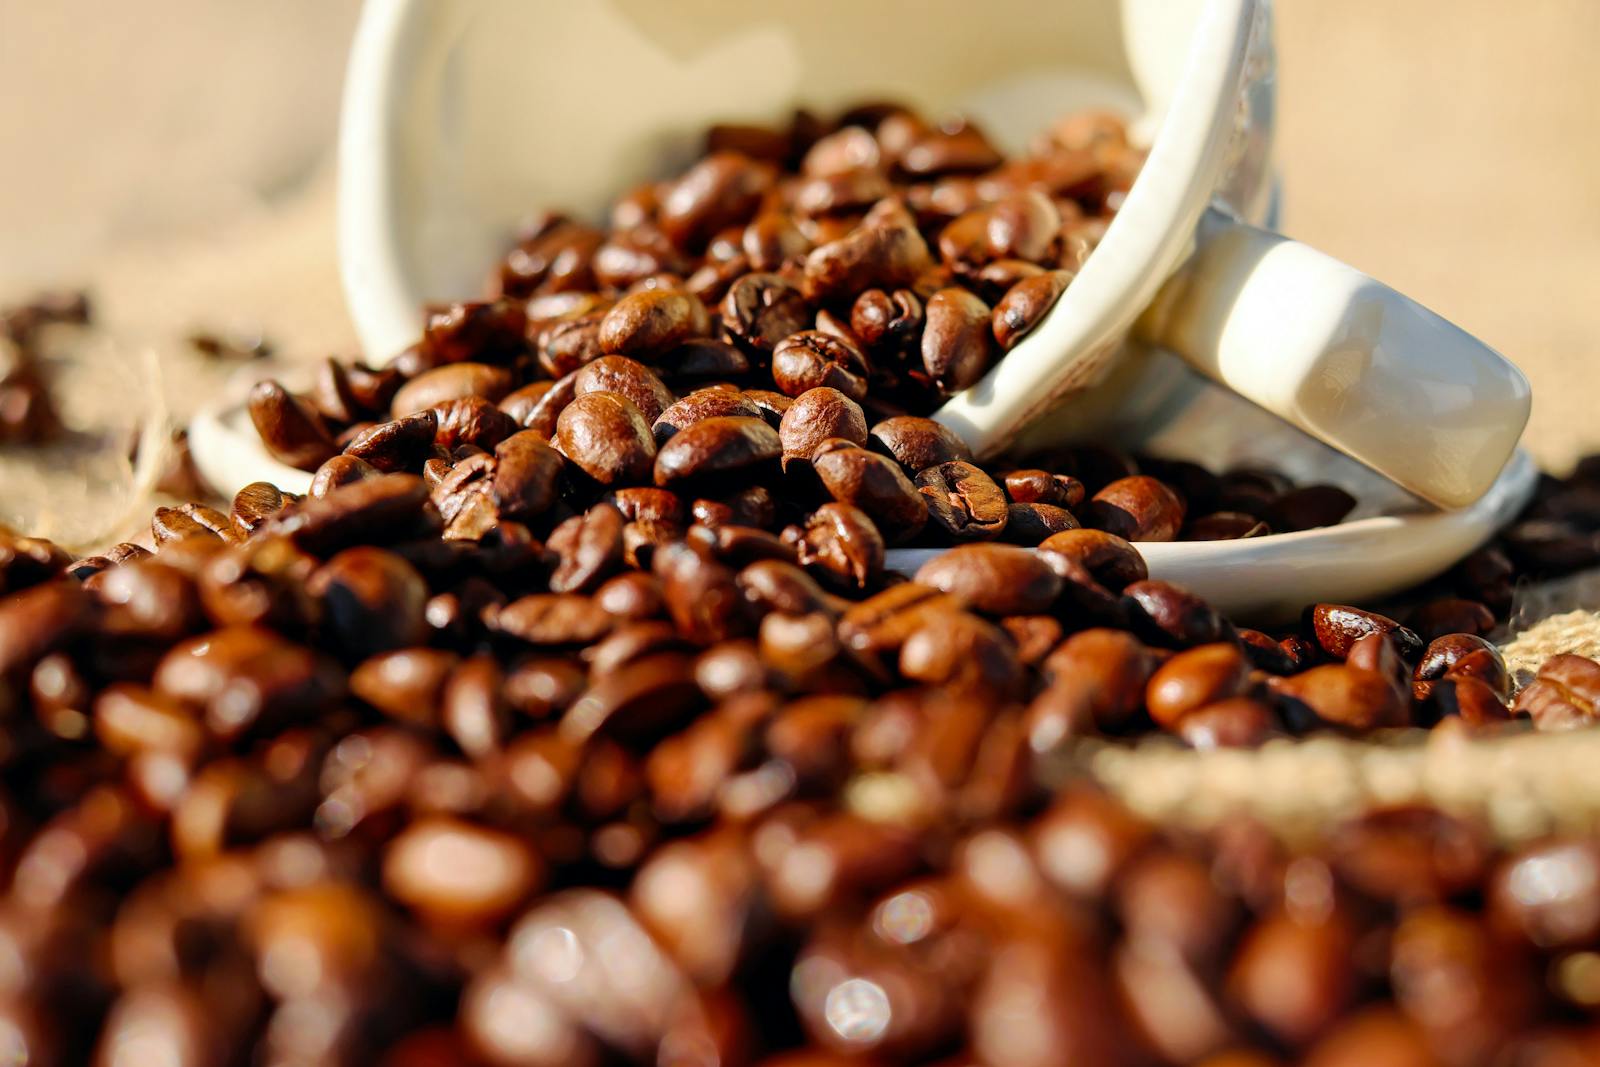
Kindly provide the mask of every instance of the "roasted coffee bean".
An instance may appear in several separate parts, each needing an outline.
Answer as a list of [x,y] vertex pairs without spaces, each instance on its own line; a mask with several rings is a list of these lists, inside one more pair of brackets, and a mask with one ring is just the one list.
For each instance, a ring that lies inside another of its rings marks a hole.
[[719,151],[707,156],[688,170],[662,194],[657,218],[664,233],[680,248],[692,250],[702,246],[716,232],[726,227],[745,223],[754,212],[775,177],[771,166],[731,151]]
[[0,677],[13,676],[86,628],[94,610],[90,595],[75,581],[58,580],[37,585],[6,597],[0,604]]
[[903,542],[915,536],[928,521],[928,506],[924,498],[896,464],[882,456],[857,446],[844,446],[812,455],[812,466],[823,485],[835,500],[865,512],[891,543]]
[[[1287,1044],[1302,1045],[1321,1033],[1343,1012],[1355,994],[1357,978],[1352,958],[1353,933],[1340,916],[1306,921],[1288,913],[1275,913],[1260,920],[1247,934],[1230,967],[1227,983],[1235,999],[1256,1022]],[[1286,973],[1296,976],[1293,982],[1282,979]]]
[[1448,675],[1432,686],[1430,695],[1440,717],[1457,717],[1470,726],[1488,726],[1510,721],[1511,715],[1504,700],[1491,685],[1471,675]]
[[1265,514],[1260,516],[1276,530],[1289,532],[1335,525],[1344,519],[1354,508],[1357,502],[1352,495],[1336,486],[1326,485],[1312,485],[1292,489],[1282,494],[1267,507]]
[[510,913],[543,879],[543,868],[537,855],[518,837],[453,818],[434,816],[412,824],[385,847],[382,874],[385,890],[398,901],[430,920],[447,926],[476,926],[489,924]]
[[447,680],[459,662],[459,656],[449,651],[420,647],[410,647],[377,654],[360,663],[350,674],[350,689],[352,694],[393,718],[426,726],[437,725],[441,697]]
[[1185,510],[1183,502],[1166,484],[1148,476],[1136,475],[1112,482],[1097,492],[1085,507],[1085,519],[1094,527],[1130,541],[1170,541],[1175,540],[1182,525]]
[[1463,673],[1487,682],[1502,698],[1510,698],[1513,686],[1512,680],[1498,649],[1484,638],[1468,633],[1454,633],[1438,637],[1431,641],[1418,661],[1412,676],[1414,683],[1413,691],[1417,699],[1425,699],[1432,687],[1429,683],[1435,682],[1448,674]]
[[1286,678],[1275,678],[1271,684],[1273,692],[1290,703],[1291,709],[1304,709],[1321,721],[1337,727],[1360,731],[1404,725],[1407,708],[1405,696],[1390,679],[1377,672],[1341,664],[1331,664],[1313,668]]
[[525,350],[526,313],[521,301],[500,300],[492,302],[464,302],[435,307],[429,310],[420,347],[430,366],[469,361],[488,363],[507,363]]
[[[390,421],[373,426],[357,435],[344,449],[344,456],[361,461],[375,470],[388,473],[414,470],[433,455],[433,447],[439,435],[442,409],[431,409],[407,414]],[[319,474],[327,464],[318,468]]]
[[1076,508],[1086,496],[1083,484],[1069,475],[1055,474],[1039,469],[1022,469],[1004,472],[1002,482],[1007,495],[1013,502],[1046,504],[1066,509]]
[[587,597],[575,594],[551,594],[528,595],[504,605],[492,614],[489,621],[495,631],[537,646],[587,645],[608,633],[614,624],[614,619]]
[[1427,602],[1414,611],[1409,618],[1410,627],[1425,642],[1449,634],[1463,634],[1486,635],[1495,628],[1496,622],[1493,612],[1484,603],[1458,598],[1442,598]]
[[547,381],[535,382],[516,390],[501,401],[500,408],[509,415],[521,426],[534,431],[548,438],[554,438],[558,416],[575,394],[575,372],[552,382]]
[[954,392],[973,384],[986,373],[994,357],[989,321],[991,309],[980,299],[964,289],[940,289],[928,299],[925,310],[925,325],[920,340],[922,365],[929,377],[945,392]]
[[254,482],[245,486],[234,496],[230,511],[233,528],[241,535],[247,535],[264,525],[266,521],[283,509],[288,502],[280,489],[268,482]]
[[999,616],[1048,612],[1061,591],[1062,579],[1035,553],[1019,547],[990,544],[962,545],[924,564],[917,572],[916,581],[955,596],[971,609],[983,614]]
[[447,401],[464,397],[475,396],[497,403],[510,392],[513,380],[509,369],[478,363],[456,363],[434,368],[413,378],[400,387],[392,399],[389,411],[391,417],[396,419],[433,408]]
[[330,555],[340,549],[363,541],[390,543],[438,529],[438,517],[429,509],[427,488],[422,479],[408,474],[390,474],[367,478],[329,490],[323,497],[304,500],[280,513],[264,529],[285,536],[299,548],[317,555]]
[[745,228],[741,236],[741,248],[750,268],[758,272],[776,271],[787,262],[801,258],[812,249],[812,244],[788,213],[773,210],[760,213]]
[[1233,697],[1200,707],[1186,713],[1172,730],[1188,744],[1197,750],[1206,751],[1222,748],[1253,748],[1258,747],[1281,732],[1279,718],[1268,704],[1248,697]]
[[710,527],[733,525],[764,529],[773,525],[777,515],[777,503],[770,492],[764,486],[751,486],[715,499],[698,498],[691,504],[691,515],[695,523]]
[[342,697],[346,685],[341,673],[307,648],[287,642],[268,631],[251,627],[232,627],[210,632],[172,646],[155,670],[152,684],[157,693],[204,708],[206,729],[225,740],[286,725],[290,716],[309,716],[325,710]]
[[704,388],[688,394],[667,407],[654,422],[652,430],[658,448],[679,431],[686,427],[709,418],[722,417],[762,418],[762,410],[749,398],[737,391],[715,388]]
[[633,403],[624,397],[613,393],[597,392],[577,397],[563,409],[557,423],[555,440],[563,455],[598,484],[607,486],[645,481],[656,461],[656,450],[648,422]]
[[852,333],[865,345],[895,352],[903,351],[920,337],[925,317],[923,301],[912,289],[900,288],[889,292],[879,289],[870,289],[858,296],[851,310],[850,325]]
[[500,442],[522,428],[509,416],[481,397],[464,397],[444,402],[430,409],[438,420],[433,444],[448,451],[463,445],[471,445],[484,450],[491,450]]
[[1012,503],[1007,506],[1007,523],[1000,537],[1010,543],[1028,546],[1038,545],[1054,535],[1079,528],[1079,524],[1073,514],[1064,508],[1038,503]]
[[1203,707],[1246,695],[1249,687],[1250,663],[1233,643],[1217,643],[1193,648],[1175,655],[1158,669],[1150,679],[1145,696],[1146,707],[1154,721],[1168,729],[1176,729],[1186,715]]
[[161,507],[156,510],[151,523],[152,535],[158,547],[189,538],[209,538],[221,540],[225,531],[229,539],[238,538],[229,519],[213,509],[192,503],[173,508]]
[[772,359],[773,380],[782,392],[792,397],[820,387],[832,388],[858,403],[866,397],[868,367],[864,357],[851,341],[817,330],[804,330],[790,335],[776,345]]
[[1229,626],[1208,604],[1181,587],[1163,581],[1146,579],[1129,583],[1123,590],[1124,600],[1130,604],[1136,626],[1152,641],[1179,648],[1214,642],[1228,637]]
[[985,540],[997,537],[1006,530],[1009,511],[1004,492],[987,474],[971,463],[952,461],[925,468],[917,474],[915,482],[919,492],[926,498],[928,513],[944,533],[957,540]]
[[0,596],[37,584],[62,573],[72,561],[70,556],[58,546],[41,538],[15,537],[0,531]]
[[686,292],[670,289],[648,289],[625,296],[605,314],[599,325],[598,342],[603,352],[637,358],[654,358],[705,331],[705,311],[694,296]]
[[1343,659],[1354,642],[1361,637],[1374,632],[1387,633],[1394,639],[1400,652],[1408,660],[1414,659],[1423,651],[1424,643],[1413,631],[1384,616],[1357,608],[1332,604],[1318,604],[1307,609],[1305,615],[1307,628],[1321,649],[1332,657]]
[[275,459],[302,470],[312,471],[338,451],[321,417],[304,401],[290,393],[275,381],[262,381],[251,390],[248,406],[252,422],[264,446]]
[[1530,715],[1537,730],[1563,730],[1587,725],[1600,715],[1600,665],[1585,657],[1571,654],[1560,654],[1550,658],[1541,666],[1534,681],[1519,691],[1512,708],[1519,713]]
[[[202,622],[201,605],[193,576],[157,558],[141,560],[111,569],[95,580],[93,592],[104,610],[98,625],[101,632],[112,635],[171,642],[199,629]],[[245,548],[234,548],[218,554],[201,569],[203,574],[215,567],[215,559],[249,550]]]
[[1035,276],[1023,278],[1006,290],[994,307],[990,327],[994,339],[1002,351],[1009,351],[1040,323],[1073,279],[1071,271],[1055,270]]
[[[799,563],[811,570],[826,583],[841,588],[863,590],[876,583],[883,570],[885,555],[884,540],[873,520],[862,509],[843,503],[831,502],[820,506],[807,518],[803,528],[795,528],[794,542]],[[787,530],[784,539],[791,539]]]
[[778,433],[762,420],[750,417],[722,416],[701,420],[683,429],[666,441],[655,458],[654,477],[656,484],[663,487],[685,484],[707,484],[754,477],[765,467],[776,462],[782,451]]
[[1014,645],[1000,628],[966,612],[949,612],[928,615],[921,626],[907,637],[900,650],[899,671],[906,678],[960,693],[976,691],[1002,699],[1015,694],[1024,677]]
[[722,325],[731,337],[755,352],[770,352],[787,337],[805,330],[812,317],[805,297],[795,285],[778,274],[754,273],[739,278],[729,287],[720,304]]
[[1600,933],[1600,848],[1589,838],[1555,837],[1528,847],[1511,857],[1495,873],[1488,888],[1489,913],[1498,926],[1541,948],[1576,947],[1591,944]]
[[[381,473],[378,469],[362,459],[349,455],[341,454],[331,458],[316,469],[308,495],[319,500],[334,489]],[[428,442],[431,447],[431,434]]]
[[896,460],[909,475],[914,475],[929,467],[953,461],[970,462],[973,458],[970,451],[957,435],[941,424],[929,419],[913,416],[896,416],[883,420],[870,428],[868,446]]
[[871,288],[892,289],[910,285],[932,262],[926,242],[907,218],[888,217],[874,220],[870,212],[866,221],[847,233],[817,247],[806,256],[803,272],[805,297],[817,301],[827,301],[856,294]]
[[427,586],[417,571],[397,555],[380,549],[362,546],[339,552],[310,577],[307,590],[322,601],[326,620],[340,646],[355,658],[364,658],[386,650],[422,643],[427,638],[424,609],[428,594]]
[[783,416],[778,427],[782,451],[782,464],[786,470],[792,461],[809,461],[816,449],[825,439],[841,439],[857,445],[865,445],[867,441],[867,425],[865,416],[858,404],[843,393],[834,388],[818,387],[799,394]]
[[672,394],[654,373],[642,364],[623,356],[604,356],[586,365],[577,371],[574,378],[574,394],[576,398],[591,393],[608,392],[627,398],[649,422],[653,422],[673,401]]
[[547,548],[559,558],[549,581],[549,588],[555,593],[589,592],[622,566],[623,560],[623,532],[625,521],[620,511],[610,503],[600,502],[580,516],[575,516],[558,525],[548,539]]
[[563,465],[561,455],[543,438],[534,431],[522,431],[511,435],[497,445],[494,450],[495,464],[492,479],[492,493],[498,514],[507,519],[529,520],[542,515],[555,503],[558,479]]

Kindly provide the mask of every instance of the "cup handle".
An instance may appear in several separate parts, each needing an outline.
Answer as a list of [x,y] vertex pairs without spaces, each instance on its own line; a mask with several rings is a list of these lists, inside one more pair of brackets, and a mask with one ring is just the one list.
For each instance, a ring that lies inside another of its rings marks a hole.
[[1466,507],[1488,490],[1512,452],[1530,413],[1531,390],[1522,372],[1492,348],[1403,295],[1347,265],[1282,235],[1252,227],[1212,207],[1200,219],[1193,255],[1165,285],[1135,327],[1140,338],[1169,349],[1204,374],[1437,506]]

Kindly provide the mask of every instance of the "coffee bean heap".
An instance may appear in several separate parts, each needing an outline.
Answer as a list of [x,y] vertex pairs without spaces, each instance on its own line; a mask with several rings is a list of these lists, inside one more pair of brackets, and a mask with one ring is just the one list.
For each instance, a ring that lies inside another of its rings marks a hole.
[[[719,129],[713,155],[669,188],[629,197],[639,218],[537,267],[538,237],[507,259],[506,298],[438,310],[419,344],[387,370],[327,362],[305,397],[268,381],[252,394],[251,414],[273,454],[315,474],[304,498],[256,482],[222,509],[195,502],[156,510],[151,541],[78,560],[43,539],[0,536],[0,1046],[25,1063],[563,1065],[1104,1064],[1225,1063],[1555,1063],[1594,1052],[1580,1018],[1600,1000],[1600,843],[1564,839],[1501,856],[1471,827],[1429,811],[1379,812],[1293,854],[1240,826],[1208,839],[1157,832],[1086,786],[1059,784],[1061,758],[1078,738],[1164,731],[1195,747],[1251,745],[1288,733],[1442,723],[1464,731],[1573,728],[1600,716],[1600,663],[1556,656],[1519,695],[1487,633],[1510,608],[1514,582],[1596,562],[1600,463],[1545,486],[1524,522],[1386,613],[1321,603],[1291,632],[1245,630],[1147,570],[1130,538],[1214,537],[1337,522],[1352,502],[1334,490],[1079,447],[1032,466],[983,470],[949,430],[895,405],[950,384],[924,362],[936,304],[960,310],[981,293],[901,285],[927,320],[892,381],[855,371],[861,328],[770,330],[772,308],[852,314],[882,264],[927,241],[918,224],[942,190],[997,167],[970,126],[893,140],[909,117],[860,113],[826,136]],[[740,252],[766,193],[848,173],[811,159],[867,152],[895,200],[805,216],[839,227],[757,293],[711,312],[691,288],[642,286],[601,311],[601,266],[639,256],[648,219],[672,249],[695,249],[740,224]],[[1123,158],[1120,138],[1101,120],[1059,127],[1039,160]],[[885,571],[886,545],[954,545],[908,580]],[[579,313],[530,330],[535,305],[570,295]],[[762,178],[779,142],[801,179]],[[747,223],[723,217],[755,182]],[[806,280],[819,252],[826,297]]]

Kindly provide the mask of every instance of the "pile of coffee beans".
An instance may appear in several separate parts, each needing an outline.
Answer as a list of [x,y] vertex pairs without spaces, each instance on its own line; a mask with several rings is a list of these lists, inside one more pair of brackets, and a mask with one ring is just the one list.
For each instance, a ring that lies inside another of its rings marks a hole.
[[[1055,533],[1086,526],[1136,541],[1242,538],[1338,523],[1356,502],[1337,486],[1296,486],[1272,470],[1235,470],[1217,477],[1197,464],[1135,459],[1105,448],[1075,448],[980,467],[957,436],[924,416],[952,392],[971,385],[1052,306],[1113,215],[1141,160],[1118,119],[1098,112],[1073,115],[1043,134],[1029,155],[1006,161],[972,124],[933,125],[906,109],[874,104],[849,111],[832,127],[804,115],[784,131],[719,127],[708,134],[708,155],[676,179],[635,189],[616,205],[608,231],[555,214],[536,223],[501,264],[495,298],[430,310],[421,340],[384,369],[328,361],[306,395],[266,382],[251,396],[251,416],[268,450],[279,460],[334,482],[359,469],[422,472],[460,506],[442,504],[449,536],[477,536],[500,517],[483,492],[492,453],[528,430],[559,453],[563,499],[582,507],[603,493],[624,512],[630,544],[656,546],[680,535],[691,521],[777,532],[814,523],[823,504],[846,505],[852,530],[864,515],[887,546],[996,541],[1033,546]],[[520,501],[504,517],[526,518],[531,504]]]
[[[1489,634],[1511,609],[1515,582],[1600,564],[1600,462],[1544,484],[1527,517],[1445,575],[1390,606],[1311,605],[1299,626],[1271,633],[1239,627],[1183,588],[1150,577],[1133,541],[1244,535],[1337,522],[1353,503],[1340,491],[1079,446],[1030,465],[979,467],[960,439],[922,415],[969,357],[926,342],[936,320],[981,300],[984,268],[1030,259],[1013,287],[1061,268],[1069,241],[965,259],[942,240],[957,225],[1015,234],[988,178],[1012,173],[1027,190],[1082,158],[1093,176],[1043,199],[1084,226],[1112,211],[1133,157],[1116,125],[1096,115],[1064,122],[1030,158],[1003,164],[972,127],[928,127],[901,111],[862,109],[833,129],[716,130],[712,155],[680,181],[628,197],[609,236],[551,223],[506,260],[503,298],[437,310],[418,345],[386,370],[327,361],[307,396],[264,382],[250,408],[269,450],[315,476],[305,497],[255,482],[228,502],[158,508],[148,541],[80,559],[41,539],[0,535],[0,1045],[9,1063],[48,1064],[655,1065],[1160,1065],[1590,1063],[1598,1035],[1582,1021],[1600,1002],[1600,840],[1558,840],[1502,853],[1475,827],[1431,810],[1380,811],[1291,850],[1241,823],[1207,838],[1159,831],[1060,770],[1078,739],[1164,733],[1197,748],[1248,746],[1289,734],[1435,725],[1472,733],[1581,727],[1600,717],[1600,663],[1558,655],[1519,693]],[[918,246],[946,284],[929,292],[872,273]],[[876,285],[891,317],[918,303],[905,346],[853,314]],[[739,228],[727,292],[702,299],[712,247]],[[949,546],[909,578],[885,569],[888,545]],[[961,343],[997,352],[1000,319],[969,317]]]

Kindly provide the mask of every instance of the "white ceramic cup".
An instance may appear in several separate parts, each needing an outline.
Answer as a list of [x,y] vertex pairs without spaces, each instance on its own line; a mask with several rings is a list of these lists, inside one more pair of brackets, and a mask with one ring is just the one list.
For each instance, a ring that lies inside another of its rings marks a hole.
[[422,303],[476,295],[522,216],[547,206],[602,218],[608,199],[640,181],[671,173],[694,157],[703,127],[713,121],[772,121],[801,103],[824,112],[863,98],[895,98],[931,113],[965,111],[1007,149],[1078,105],[1110,105],[1136,116],[1135,132],[1150,144],[1148,162],[1099,246],[1042,324],[974,386],[950,399],[935,416],[991,455],[1062,396],[1101,377],[1143,311],[1142,337],[1435,505],[1459,508],[1479,498],[1500,473],[1526,421],[1531,396],[1523,375],[1486,345],[1355,269],[1238,220],[1262,217],[1269,194],[1274,68],[1267,0],[928,1],[914,6],[834,0],[782,5],[709,0],[592,0],[575,4],[514,0],[367,0],[354,45],[345,96],[340,152],[340,244],[348,301],[368,359],[382,362],[416,339]]

